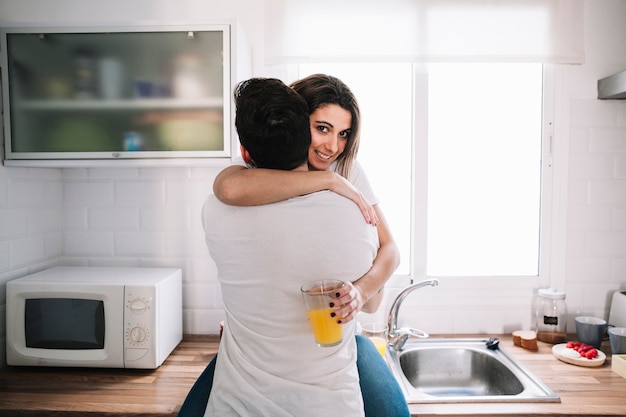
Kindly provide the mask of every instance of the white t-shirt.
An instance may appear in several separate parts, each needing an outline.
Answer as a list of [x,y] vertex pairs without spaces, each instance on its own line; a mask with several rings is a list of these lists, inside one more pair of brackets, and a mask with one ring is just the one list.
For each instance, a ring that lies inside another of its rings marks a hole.
[[[378,204],[378,199],[374,193],[366,174],[362,167],[356,159],[352,164],[349,181],[358,189],[368,202],[372,205]],[[337,172],[337,162],[335,161],[329,165],[328,170],[332,171]]]
[[220,345],[212,390],[205,416],[314,417],[336,415],[344,417],[363,416],[363,405],[356,365],[355,320],[345,324],[343,342],[335,347],[318,347],[314,340],[300,291],[301,285],[308,281],[326,278],[353,281],[369,270],[378,251],[378,239],[375,227],[366,224],[356,204],[328,190],[272,204],[248,207],[227,206],[211,195],[204,204],[202,218],[208,248],[217,265],[226,316],[225,328]]

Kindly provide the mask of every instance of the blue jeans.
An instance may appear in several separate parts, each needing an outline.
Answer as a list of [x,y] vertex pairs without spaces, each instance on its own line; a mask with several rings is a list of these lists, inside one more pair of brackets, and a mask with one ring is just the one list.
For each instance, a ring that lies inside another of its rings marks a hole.
[[368,338],[360,335],[356,335],[357,353],[357,364],[366,417],[410,417],[410,413],[405,398],[397,381],[374,345]]
[[[356,338],[357,350],[357,364],[366,417],[410,417],[410,413],[400,386],[371,341],[365,337],[357,334]],[[202,373],[192,387],[179,412],[177,417],[203,417],[212,386],[216,359],[216,355]]]

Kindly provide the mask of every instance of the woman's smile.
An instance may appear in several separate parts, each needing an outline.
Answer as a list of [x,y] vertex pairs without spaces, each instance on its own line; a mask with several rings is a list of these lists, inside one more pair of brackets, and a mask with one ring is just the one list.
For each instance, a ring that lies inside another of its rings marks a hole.
[[324,154],[317,150],[315,150],[315,153],[321,158],[326,160],[332,158],[332,155],[328,155]]

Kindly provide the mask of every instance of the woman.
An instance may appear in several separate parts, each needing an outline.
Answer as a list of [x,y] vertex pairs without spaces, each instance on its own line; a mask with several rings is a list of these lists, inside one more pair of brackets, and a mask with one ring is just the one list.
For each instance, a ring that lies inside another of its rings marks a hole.
[[[354,319],[359,311],[374,313],[381,304],[384,286],[399,264],[399,252],[385,219],[365,174],[356,159],[360,138],[360,111],[355,96],[341,80],[328,75],[314,74],[294,83],[290,86],[308,102],[312,138],[308,159],[309,171],[303,172],[257,169],[248,169],[242,165],[234,165],[223,170],[216,178],[214,185],[214,193],[222,202],[232,205],[258,205],[271,203],[322,190],[331,190],[352,200],[358,205],[366,221],[377,227],[380,247],[372,267],[367,273],[352,283],[348,282],[334,302],[341,307],[335,313],[338,321],[344,323]],[[357,363],[366,416],[409,416],[408,408],[399,387],[381,357],[368,339],[357,336]]]
[[[328,189],[353,200],[360,208],[366,221],[377,227],[381,248],[371,269],[351,285],[346,286],[335,302],[342,307],[336,312],[339,321],[346,322],[353,319],[360,310],[371,314],[377,310],[382,300],[383,287],[398,266],[400,259],[399,252],[382,212],[378,205],[365,174],[355,158],[359,147],[360,113],[356,99],[348,87],[340,80],[329,75],[315,74],[293,83],[291,87],[306,99],[309,109],[311,125],[312,142],[309,152],[309,172],[293,172],[257,169],[252,170],[240,165],[229,166],[218,175],[214,183],[214,193],[222,202],[232,205],[259,205],[285,200],[292,197]],[[269,189],[264,185],[269,182],[275,184]]]

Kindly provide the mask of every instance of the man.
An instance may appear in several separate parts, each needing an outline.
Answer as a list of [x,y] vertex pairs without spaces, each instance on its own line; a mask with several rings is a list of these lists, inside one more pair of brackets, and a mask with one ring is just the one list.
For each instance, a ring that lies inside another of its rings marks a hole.
[[[324,415],[363,416],[363,405],[356,365],[355,320],[343,325],[344,340],[338,346],[322,348],[315,343],[300,290],[305,282],[323,278],[353,281],[369,270],[378,250],[377,229],[365,223],[357,206],[349,200],[329,191],[324,191],[262,206],[238,207],[225,205],[213,196],[208,197],[203,209],[203,224],[210,253],[217,265],[226,315],[225,327],[220,346],[212,389],[205,416],[280,416],[318,417]],[[251,79],[238,86],[234,95],[237,108],[235,124],[240,138],[243,159],[251,165],[263,168],[305,170],[310,139],[309,117],[306,102],[282,82],[274,79]]]

